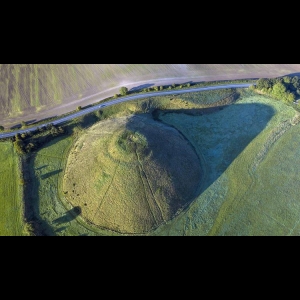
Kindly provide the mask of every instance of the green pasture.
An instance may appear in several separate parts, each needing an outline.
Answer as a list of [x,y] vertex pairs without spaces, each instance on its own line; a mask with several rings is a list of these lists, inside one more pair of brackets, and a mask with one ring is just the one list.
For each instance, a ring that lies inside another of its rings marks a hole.
[[13,148],[12,143],[6,142],[0,144],[0,217],[0,236],[17,236],[28,235],[27,227],[24,218],[24,207],[22,199],[22,188],[24,183],[21,176],[19,160]]
[[[152,98],[141,101],[134,101],[103,109],[97,119],[117,118],[130,114],[149,113],[158,107],[159,111],[158,117],[162,122],[179,130],[192,145],[200,158],[203,175],[199,192],[195,199],[183,212],[148,234],[153,235],[300,235],[299,218],[300,208],[298,203],[300,190],[298,186],[299,170],[299,135],[298,114],[292,107],[271,98],[242,89],[237,91],[240,97],[236,103],[229,105],[224,100],[225,94],[219,96],[210,91],[205,99],[203,93],[198,93],[199,99],[194,94],[171,97]],[[35,214],[39,219],[43,233],[49,235],[116,235],[112,231],[96,229],[81,218],[80,213],[68,204],[61,185],[68,155],[74,144],[74,137],[65,138],[61,137],[47,144],[32,157],[29,165],[31,172],[32,186],[30,198],[35,208]],[[213,103],[218,104],[218,109],[211,111],[204,110]],[[77,132],[77,136],[84,135],[87,129],[82,129]],[[86,117],[82,121],[91,126]]]
[[299,125],[295,125],[298,119],[295,110],[279,101],[257,95],[244,92],[244,96],[237,104],[226,107],[220,111],[212,114],[200,116],[189,116],[182,114],[172,114],[160,115],[163,121],[179,129],[194,145],[202,158],[203,164],[206,168],[202,191],[187,211],[156,231],[154,235],[299,235],[298,223],[300,210],[299,203],[299,189],[297,180],[299,173],[297,166],[299,162]]

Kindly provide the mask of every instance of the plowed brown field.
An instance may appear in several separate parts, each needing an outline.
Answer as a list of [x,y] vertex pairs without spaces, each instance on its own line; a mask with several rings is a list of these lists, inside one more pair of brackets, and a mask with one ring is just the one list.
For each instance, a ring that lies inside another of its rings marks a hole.
[[132,88],[145,84],[158,85],[177,83],[185,81],[207,81],[281,76],[300,72],[300,64],[39,64],[0,64],[0,124],[8,127],[24,121],[37,120],[65,113],[75,109],[79,105],[84,106],[113,95],[118,92],[120,86],[126,86]]

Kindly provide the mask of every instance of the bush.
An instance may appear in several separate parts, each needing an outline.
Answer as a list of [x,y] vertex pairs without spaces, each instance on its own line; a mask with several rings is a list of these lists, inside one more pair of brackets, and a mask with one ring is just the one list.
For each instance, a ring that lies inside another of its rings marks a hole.
[[120,93],[123,97],[124,96],[128,94],[128,88],[124,87],[121,87],[120,89]]
[[36,146],[32,143],[30,143],[24,148],[26,148],[26,152],[28,153],[32,151],[35,147]]
[[292,78],[288,76],[284,76],[284,77],[275,78],[271,79],[266,78],[262,78],[257,81],[256,89],[257,89],[263,92],[272,96],[276,99],[289,103],[291,103],[295,100],[296,96],[298,93],[297,87],[299,83],[299,80],[297,76],[295,76]]
[[18,154],[23,154],[25,153],[24,148],[24,144],[22,140],[16,140],[13,144],[15,149]]

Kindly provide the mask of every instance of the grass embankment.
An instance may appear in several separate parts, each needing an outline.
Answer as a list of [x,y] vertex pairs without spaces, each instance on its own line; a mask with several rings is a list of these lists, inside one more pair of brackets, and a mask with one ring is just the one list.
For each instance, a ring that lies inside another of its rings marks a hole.
[[60,137],[55,139],[36,153],[32,154],[28,162],[28,169],[31,183],[26,192],[26,200],[30,211],[28,218],[34,223],[35,235],[93,235],[93,231],[87,229],[78,222],[78,216],[80,212],[73,207],[62,201],[61,188],[62,177],[69,150],[72,144],[72,137]]
[[[84,136],[86,131],[83,129],[91,125],[98,120],[104,119],[117,118],[132,114],[150,113],[155,109],[167,109],[174,108],[176,109],[202,107],[206,106],[212,102],[228,101],[228,99],[232,99],[233,90],[219,90],[214,92],[210,91],[198,93],[198,97],[192,94],[187,95],[182,98],[174,97],[161,97],[123,103],[116,106],[103,109],[101,113],[92,114],[73,121],[69,126],[76,126],[77,120],[76,134],[67,138],[61,137],[46,145],[40,150],[32,156],[29,164],[31,171],[31,188],[28,192],[28,199],[32,203],[34,215],[32,218],[39,224],[38,228],[39,234],[56,235],[79,235],[84,234],[88,235],[101,234],[109,235],[114,234],[113,231],[102,230],[91,226],[81,218],[82,209],[90,206],[85,206],[86,201],[80,204],[73,202],[73,206],[69,205],[65,199],[66,195],[61,185],[69,152],[72,147],[76,136]],[[138,176],[136,184],[139,189],[144,187],[145,194],[149,195],[153,191],[153,187],[147,187],[147,182],[142,170],[138,168],[139,164],[135,166],[134,177]],[[109,170],[106,177],[98,177],[99,182],[97,187],[101,188],[101,179],[104,186],[106,180],[111,179],[111,170]],[[119,197],[128,189],[128,193],[134,189],[133,180],[129,187],[124,185]],[[153,223],[153,218],[146,227],[134,228],[143,231],[152,227]],[[103,153],[103,156],[106,160],[111,159],[111,164],[116,163],[113,159],[108,157],[112,152]],[[115,137],[122,137],[121,131],[116,130]],[[129,169],[127,168],[126,180],[132,180],[130,177]],[[133,158],[129,154],[128,159],[136,163],[138,158]],[[77,170],[77,174],[84,178],[82,170]],[[73,211],[76,206],[81,206],[81,211]],[[122,177],[118,177],[118,182],[123,186]],[[165,137],[158,141],[162,143],[169,138]],[[99,124],[99,135],[102,132],[101,127],[102,121]],[[154,192],[160,193],[158,186]],[[103,152],[100,146],[99,153]],[[174,210],[170,213],[173,217]],[[113,146],[119,146],[116,142]],[[97,165],[93,169],[97,171]],[[79,187],[81,182],[77,182]],[[111,131],[108,127],[107,132]],[[159,127],[163,125],[158,123]],[[90,155],[92,160],[94,156]]]
[[0,236],[18,236],[29,235],[26,224],[24,220],[24,206],[22,200],[22,189],[23,182],[20,173],[20,168],[19,159],[14,150],[12,143],[8,142],[0,143],[0,182]]
[[244,97],[237,104],[226,107],[221,111],[209,115],[195,116],[172,114],[161,115],[161,119],[179,129],[193,144],[202,156],[206,166],[206,176],[202,192],[192,204],[189,209],[167,225],[158,229],[155,234],[162,235],[299,235],[299,189],[297,181],[299,177],[299,170],[296,166],[300,163],[299,152],[299,125],[292,125],[298,123],[297,112],[280,101],[246,92]]
[[178,131],[165,125],[154,121],[149,117],[142,115],[119,118],[105,121],[94,126],[83,135],[75,144],[70,154],[65,174],[63,190],[66,198],[74,207],[81,207],[82,215],[89,223],[123,233],[145,233],[157,227],[170,219],[191,201],[193,200],[200,182],[201,175],[199,159],[189,143],[182,137]]

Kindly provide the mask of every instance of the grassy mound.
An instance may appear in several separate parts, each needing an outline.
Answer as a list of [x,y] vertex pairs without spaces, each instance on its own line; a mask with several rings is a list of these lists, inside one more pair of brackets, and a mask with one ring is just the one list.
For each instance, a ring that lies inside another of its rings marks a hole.
[[105,121],[97,124],[92,127],[82,136],[78,139],[70,153],[63,180],[63,192],[67,200],[75,207],[80,207],[82,217],[89,223],[104,228],[123,233],[146,233],[167,221],[177,214],[196,197],[201,178],[200,161],[192,147],[176,129],[164,125],[144,116],[130,116]]

